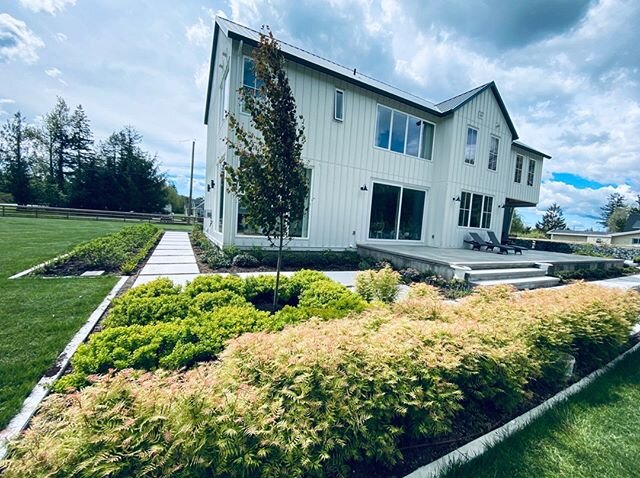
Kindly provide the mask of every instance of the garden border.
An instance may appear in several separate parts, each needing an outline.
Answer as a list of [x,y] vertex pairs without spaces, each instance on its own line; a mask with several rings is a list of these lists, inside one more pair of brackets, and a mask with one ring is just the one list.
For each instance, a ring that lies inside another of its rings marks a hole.
[[[610,370],[626,356],[640,349],[640,342],[618,356],[601,368],[595,371],[523,414],[513,419],[502,426],[464,445],[434,461],[417,469],[402,478],[437,478],[454,464],[464,464],[481,455],[502,441],[530,424],[549,410],[581,391],[602,375]],[[638,327],[639,323],[634,329]]]
[[57,381],[67,367],[71,358],[77,349],[88,337],[112,301],[128,280],[130,276],[121,276],[116,284],[109,293],[91,314],[85,323],[72,338],[56,360],[57,372],[52,375],[45,374],[34,387],[29,395],[25,400],[21,409],[12,419],[4,430],[0,431],[0,460],[4,459],[9,441],[13,439],[26,428],[30,420],[50,390],[51,385]]
[[61,255],[57,256],[52,259],[46,261],[36,265],[28,269],[13,275],[8,278],[10,280],[17,279],[33,272],[40,269],[53,262],[68,256],[68,253],[66,253]]

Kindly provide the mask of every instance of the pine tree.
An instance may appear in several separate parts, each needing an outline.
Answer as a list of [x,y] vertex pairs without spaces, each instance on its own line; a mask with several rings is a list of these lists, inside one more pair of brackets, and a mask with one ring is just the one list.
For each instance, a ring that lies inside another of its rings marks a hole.
[[626,203],[624,198],[621,194],[616,192],[609,195],[606,203],[601,209],[601,218],[599,222],[602,226],[608,227],[609,219],[613,213],[617,208],[622,208],[626,207]]
[[562,209],[557,203],[553,203],[546,211],[542,218],[541,222],[537,222],[535,226],[537,230],[547,233],[552,230],[565,230],[567,226],[564,218]]
[[92,147],[94,142],[89,120],[81,105],[78,105],[74,111],[70,118],[69,150],[73,162],[72,167],[73,171],[82,166],[84,162],[89,160],[93,155],[93,151]]
[[305,139],[301,116],[297,116],[295,102],[285,70],[285,59],[273,34],[269,30],[267,34],[261,32],[259,46],[254,51],[255,74],[261,85],[257,93],[251,89],[240,89],[245,108],[251,114],[251,126],[258,134],[248,130],[233,115],[229,115],[229,125],[234,138],[228,138],[227,143],[238,158],[237,166],[226,165],[229,189],[243,200],[248,212],[249,221],[260,229],[272,245],[277,246],[278,254],[273,307],[277,308],[283,245],[290,240],[292,222],[303,217],[308,189],[304,164],[301,155]]
[[12,195],[15,202],[19,204],[28,204],[33,198],[33,193],[31,183],[31,175],[28,157],[27,146],[27,140],[25,134],[26,127],[24,118],[20,112],[16,112],[13,119],[8,119],[0,132],[0,163],[3,168],[4,189]]

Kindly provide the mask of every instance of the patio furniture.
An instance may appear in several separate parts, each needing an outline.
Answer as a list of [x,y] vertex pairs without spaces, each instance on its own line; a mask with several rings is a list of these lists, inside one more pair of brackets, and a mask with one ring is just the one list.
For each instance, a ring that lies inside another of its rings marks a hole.
[[469,234],[474,242],[479,244],[480,247],[484,246],[487,250],[491,249],[492,250],[497,248],[499,250],[498,254],[508,254],[508,250],[516,250],[508,246],[504,246],[500,244],[496,244],[492,242],[489,242],[482,238],[479,234],[474,232],[470,232]]
[[497,237],[493,231],[487,231],[489,239],[490,242],[495,245],[500,245],[514,251],[514,254],[522,254],[522,251],[527,249],[526,248],[519,246],[511,244],[505,245],[501,244]]

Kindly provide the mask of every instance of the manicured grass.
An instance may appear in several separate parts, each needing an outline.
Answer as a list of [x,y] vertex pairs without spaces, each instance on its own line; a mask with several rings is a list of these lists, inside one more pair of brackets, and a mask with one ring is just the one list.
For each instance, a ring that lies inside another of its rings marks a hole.
[[24,399],[38,380],[55,362],[56,358],[71,338],[117,281],[116,277],[64,279],[25,278],[16,280],[7,280],[10,276],[62,253],[75,244],[119,229],[130,223],[76,220],[15,218],[0,218],[0,325],[0,428],[4,427],[21,406]]
[[494,478],[498,477],[527,478],[586,478],[597,477],[618,478],[637,477],[640,469],[640,351],[629,356],[614,369],[567,402],[554,409],[525,429],[506,440],[479,458],[446,474],[446,478]]

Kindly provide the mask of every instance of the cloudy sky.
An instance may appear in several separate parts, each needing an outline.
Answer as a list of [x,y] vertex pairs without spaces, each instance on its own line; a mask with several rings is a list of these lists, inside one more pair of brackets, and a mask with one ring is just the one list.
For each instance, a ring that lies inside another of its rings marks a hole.
[[188,191],[190,140],[196,139],[196,192],[202,194],[205,128],[202,123],[213,18],[218,14],[256,29],[267,23],[279,38],[437,102],[495,79],[523,141],[554,156],[546,163],[539,210],[522,210],[529,225],[554,201],[561,204],[572,228],[594,227],[601,203],[614,190],[631,198],[640,188],[640,0],[533,0],[522,2],[491,0],[331,0],[327,1],[281,0],[176,1],[172,0],[2,0],[0,7],[0,122],[19,109],[32,121],[52,107],[58,94],[73,105],[82,104],[90,117],[97,140],[130,123],[144,135],[145,147],[158,155],[162,168],[183,194]]

